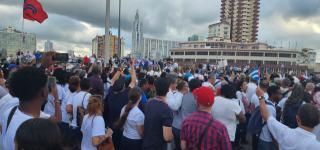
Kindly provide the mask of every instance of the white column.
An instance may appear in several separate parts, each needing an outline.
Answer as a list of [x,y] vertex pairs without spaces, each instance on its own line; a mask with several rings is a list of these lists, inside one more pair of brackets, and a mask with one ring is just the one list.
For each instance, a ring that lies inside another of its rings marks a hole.
[[106,0],[106,9],[105,24],[105,54],[104,52],[105,56],[104,54],[105,63],[106,61],[107,63],[110,58],[111,56],[112,58],[109,43],[110,43],[109,41],[109,37],[110,21],[110,0]]

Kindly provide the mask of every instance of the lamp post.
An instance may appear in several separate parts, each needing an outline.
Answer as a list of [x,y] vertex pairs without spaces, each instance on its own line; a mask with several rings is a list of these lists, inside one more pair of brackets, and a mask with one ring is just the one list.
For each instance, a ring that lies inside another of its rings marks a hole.
[[109,43],[109,37],[110,21],[110,0],[106,0],[106,9],[105,24],[105,50],[104,57],[105,61],[103,62],[108,62],[109,58],[110,60],[111,55]]
[[120,56],[121,58],[121,0],[119,0],[119,13],[118,28],[118,53],[117,53],[119,58]]

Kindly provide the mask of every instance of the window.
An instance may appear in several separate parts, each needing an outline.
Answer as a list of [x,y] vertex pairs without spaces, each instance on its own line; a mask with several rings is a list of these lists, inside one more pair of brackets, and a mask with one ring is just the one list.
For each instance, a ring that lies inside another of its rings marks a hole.
[[194,45],[194,48],[198,48],[198,45]]
[[184,52],[175,52],[175,55],[184,55]]
[[291,58],[291,54],[287,53],[281,53],[280,52],[279,57],[287,58]]
[[263,53],[253,52],[252,51],[251,56],[263,56]]
[[292,54],[292,58],[296,58],[296,54]]
[[217,52],[209,52],[209,55],[217,55]]
[[237,56],[249,56],[249,52],[237,52]]
[[279,55],[276,53],[265,53],[265,57],[277,57]]
[[265,64],[268,65],[277,65],[277,61],[265,61]]
[[208,55],[208,52],[197,52],[197,55]]
[[235,56],[235,52],[223,52],[223,55],[228,56]]
[[185,52],[185,55],[195,55],[195,52]]
[[253,60],[252,59],[251,64],[257,64],[255,65],[263,64],[263,61],[257,60]]
[[291,64],[291,62],[281,61],[278,63],[285,66],[290,66]]

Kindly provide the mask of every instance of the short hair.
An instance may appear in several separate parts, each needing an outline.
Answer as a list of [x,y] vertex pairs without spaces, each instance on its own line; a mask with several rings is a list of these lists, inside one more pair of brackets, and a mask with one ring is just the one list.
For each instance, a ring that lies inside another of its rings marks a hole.
[[170,84],[174,84],[177,83],[177,75],[172,73],[168,73],[170,74],[166,74],[168,75],[166,76]]
[[208,76],[208,79],[216,79],[216,75],[214,73],[210,73]]
[[15,97],[19,98],[20,101],[29,101],[34,98],[39,94],[40,90],[46,87],[48,78],[43,71],[34,67],[25,67],[20,69],[12,75],[12,76],[9,83],[10,90],[10,94]]
[[82,79],[81,79],[80,83],[80,87],[82,91],[86,91],[90,89],[91,85],[90,84],[90,80],[88,78],[84,78]]
[[267,90],[267,94],[269,95],[269,97],[275,94],[277,94],[280,89],[280,87],[275,85],[270,86]]
[[148,80],[148,84],[152,84],[153,85],[155,81],[154,77],[150,76],[146,79]]
[[226,98],[231,99],[237,98],[236,97],[236,91],[235,87],[229,84],[224,84],[226,85],[222,85],[221,90],[221,95]]
[[190,80],[190,82],[188,84],[191,92],[200,87],[201,87],[202,84],[200,80],[198,79],[194,79]]
[[144,78],[140,80],[139,85],[141,87],[146,84],[148,84],[148,83],[147,79],[144,79]]
[[314,106],[311,104],[303,104],[299,109],[297,115],[299,116],[302,125],[311,128],[313,128],[319,124],[320,114],[320,113],[316,106]]
[[57,83],[61,85],[65,85],[68,81],[67,79],[68,77],[68,73],[64,70],[61,68],[56,68],[58,69],[54,70],[53,76],[56,77],[57,81]]
[[161,78],[157,79],[155,84],[156,88],[156,92],[157,96],[166,96],[167,92],[168,94],[170,84],[168,80],[165,78]]
[[177,84],[177,90],[179,90],[179,91],[183,89],[187,83],[183,80],[179,80]]
[[91,96],[90,96],[88,104],[87,109],[89,115],[93,115],[97,114],[98,110],[102,110],[101,111],[103,110],[102,97],[99,95],[93,95]]
[[77,76],[71,76],[69,80],[69,89],[72,93],[76,91],[77,91],[77,89],[80,84],[80,78]]
[[93,65],[92,70],[92,74],[97,75],[102,73],[102,69],[101,66],[97,65]]
[[269,81],[268,80],[264,78],[263,80],[262,78],[259,84],[259,88],[260,87],[264,89],[268,89],[269,87]]
[[42,149],[51,150],[62,150],[62,146],[61,133],[59,128],[56,123],[48,119],[36,118],[32,119],[30,119],[22,123],[17,130],[15,138],[17,145],[16,144],[17,149],[30,150],[38,150]]

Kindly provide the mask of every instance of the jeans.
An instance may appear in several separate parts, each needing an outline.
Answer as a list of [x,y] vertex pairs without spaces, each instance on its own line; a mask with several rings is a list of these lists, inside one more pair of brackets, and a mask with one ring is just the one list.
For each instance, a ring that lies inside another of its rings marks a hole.
[[260,139],[259,138],[258,149],[261,150],[276,150],[275,146],[273,142],[267,142]]
[[174,136],[175,150],[181,150],[181,148],[180,145],[181,147],[180,142],[181,142],[180,139],[180,130],[176,128],[172,127],[172,131]]

